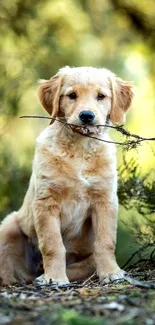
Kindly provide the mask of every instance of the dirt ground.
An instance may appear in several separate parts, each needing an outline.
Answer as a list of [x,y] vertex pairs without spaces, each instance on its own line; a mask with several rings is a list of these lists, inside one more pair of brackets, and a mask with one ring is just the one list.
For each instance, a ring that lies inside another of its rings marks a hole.
[[0,324],[7,324],[16,325],[20,324],[29,325],[69,325],[99,325],[103,324],[108,325],[126,324],[143,325],[141,324],[151,325],[155,325],[155,278],[154,265],[146,262],[137,265],[130,269],[130,275],[127,281],[115,282],[101,286],[98,281],[95,275],[83,283],[73,283],[67,286],[62,286],[50,285],[40,287],[36,285],[26,285],[6,286],[0,288]]

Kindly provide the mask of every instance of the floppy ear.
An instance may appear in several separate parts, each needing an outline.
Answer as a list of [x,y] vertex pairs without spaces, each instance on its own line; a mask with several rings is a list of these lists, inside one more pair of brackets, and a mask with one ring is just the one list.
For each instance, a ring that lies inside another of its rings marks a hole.
[[[42,105],[45,109],[52,117],[56,118],[58,115],[59,109],[60,93],[62,82],[62,77],[56,75],[49,80],[40,80],[41,85],[38,90],[38,97]],[[51,120],[50,124],[52,124],[54,121]]]
[[116,79],[111,79],[112,97],[112,106],[110,114],[110,120],[115,124],[119,124],[121,125],[125,123],[126,115],[126,113],[131,105],[134,94],[133,87],[130,83],[119,78],[114,78]]

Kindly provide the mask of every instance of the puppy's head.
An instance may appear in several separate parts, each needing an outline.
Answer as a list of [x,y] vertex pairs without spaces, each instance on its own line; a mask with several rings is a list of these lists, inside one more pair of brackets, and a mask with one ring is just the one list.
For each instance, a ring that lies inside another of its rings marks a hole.
[[57,74],[49,80],[45,81],[41,81],[41,86],[39,87],[38,94],[41,104],[52,117],[63,118],[68,123],[76,125],[83,133],[82,129],[92,133],[97,133],[97,129],[96,125],[106,124],[107,120],[109,120],[115,124],[124,124],[125,120],[125,116],[131,104],[133,96],[133,88],[130,83],[116,77],[113,73],[106,69],[99,69],[88,67],[72,68],[66,67],[59,70]]

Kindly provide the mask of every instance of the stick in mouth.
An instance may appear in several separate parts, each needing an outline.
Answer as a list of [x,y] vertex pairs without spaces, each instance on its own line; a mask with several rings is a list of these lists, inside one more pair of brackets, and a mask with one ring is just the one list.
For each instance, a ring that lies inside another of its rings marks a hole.
[[101,128],[97,126],[93,125],[80,125],[82,126],[77,126],[73,128],[73,131],[80,133],[84,135],[89,134],[96,134],[96,135],[101,133]]

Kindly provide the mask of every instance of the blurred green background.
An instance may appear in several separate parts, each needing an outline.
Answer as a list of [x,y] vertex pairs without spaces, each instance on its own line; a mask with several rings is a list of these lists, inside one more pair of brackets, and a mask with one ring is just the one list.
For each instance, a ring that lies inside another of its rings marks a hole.
[[[131,110],[128,114],[126,128],[131,132],[148,137],[155,136],[155,94],[154,90],[155,80],[155,0],[121,0],[33,0],[0,0],[0,48],[1,52],[0,59],[0,152],[1,156],[0,163],[0,214],[1,218],[13,210],[19,208],[28,185],[35,146],[35,138],[49,123],[43,120],[20,120],[19,115],[38,114],[45,114],[36,97],[37,82],[39,78],[47,79],[56,73],[58,69],[65,65],[76,66],[84,66],[105,67],[111,70],[124,79],[132,81],[136,88],[136,95]],[[137,222],[143,234],[149,233],[149,225],[135,210],[120,208],[117,255],[121,264],[137,248],[137,239],[133,225],[133,219],[137,218]],[[127,161],[134,159],[137,163],[142,175],[148,173],[154,168],[155,160],[155,144],[151,143],[144,143],[138,148],[125,153]],[[122,148],[118,148],[118,167],[123,164],[122,158],[124,154]],[[115,140],[117,135],[113,131],[112,136]]]

